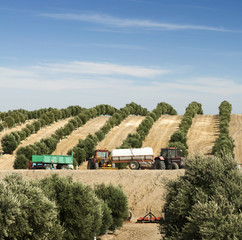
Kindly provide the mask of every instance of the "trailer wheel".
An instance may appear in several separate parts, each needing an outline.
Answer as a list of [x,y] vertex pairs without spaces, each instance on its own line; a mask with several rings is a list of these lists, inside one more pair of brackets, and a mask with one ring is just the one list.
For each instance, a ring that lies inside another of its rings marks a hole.
[[153,164],[153,169],[155,169],[158,170],[156,169],[165,170],[166,169],[165,162],[158,159],[156,159],[154,165]]
[[129,168],[132,170],[138,170],[139,168],[139,163],[135,161],[131,161],[129,164]]
[[172,163],[171,167],[173,168],[171,169],[179,169],[179,167],[177,163]]

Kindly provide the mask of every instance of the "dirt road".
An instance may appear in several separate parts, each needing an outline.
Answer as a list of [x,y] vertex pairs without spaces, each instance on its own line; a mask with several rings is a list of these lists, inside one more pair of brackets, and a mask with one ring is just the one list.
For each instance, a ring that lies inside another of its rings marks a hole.
[[167,147],[169,141],[172,134],[178,129],[182,116],[172,115],[163,115],[155,122],[146,138],[145,139],[142,147],[152,147],[154,152],[154,156],[158,156],[160,153],[160,149],[166,147]]
[[215,141],[219,134],[219,116],[217,115],[196,115],[193,121],[192,125],[189,130],[187,136],[188,152],[189,156],[196,155],[196,154],[206,156],[211,156],[213,146]]
[[128,135],[130,133],[135,133],[137,128],[142,121],[145,117],[141,116],[129,116],[123,121],[122,121],[120,125],[114,127],[106,136],[104,140],[100,142],[96,148],[97,149],[101,149],[105,148],[111,151],[112,150],[117,147],[121,145]]
[[242,114],[232,114],[229,128],[229,133],[231,137],[235,140],[235,147],[234,151],[235,155],[235,158],[239,164],[242,164]]
[[76,130],[69,136],[65,139],[64,139],[58,144],[56,150],[51,154],[55,155],[63,153],[63,154],[67,154],[68,150],[69,150],[78,144],[79,139],[85,139],[88,134],[93,134],[101,128],[106,122],[106,121],[110,118],[105,116],[101,116],[90,120],[84,125]]

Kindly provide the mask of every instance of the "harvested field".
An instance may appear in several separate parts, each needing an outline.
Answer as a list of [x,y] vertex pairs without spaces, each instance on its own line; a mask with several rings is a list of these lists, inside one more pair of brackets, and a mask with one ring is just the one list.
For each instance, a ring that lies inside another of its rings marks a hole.
[[219,116],[217,115],[196,115],[193,121],[192,125],[189,130],[187,136],[188,152],[189,156],[196,155],[211,156],[212,152],[212,148],[216,139],[219,135]]
[[235,140],[235,147],[234,151],[235,155],[235,158],[239,164],[242,164],[242,114],[232,114],[229,128],[229,133],[231,137]]
[[172,115],[163,115],[155,122],[146,138],[145,139],[142,147],[152,147],[154,152],[154,156],[158,156],[160,153],[160,149],[163,148],[167,147],[169,141],[172,134],[178,129],[182,116]]
[[67,154],[68,150],[69,150],[78,144],[79,139],[85,139],[89,133],[92,134],[93,134],[97,131],[102,127],[103,127],[106,122],[106,121],[110,118],[105,116],[101,116],[90,120],[84,125],[76,130],[72,132],[72,134],[65,139],[62,140],[57,146],[56,150],[51,154],[56,155],[63,153],[63,154]]
[[106,136],[104,140],[100,142],[96,148],[97,149],[103,149],[105,148],[111,151],[112,150],[117,147],[121,145],[128,135],[136,132],[136,129],[145,117],[141,116],[129,116],[123,121],[122,121],[120,125],[114,127]]

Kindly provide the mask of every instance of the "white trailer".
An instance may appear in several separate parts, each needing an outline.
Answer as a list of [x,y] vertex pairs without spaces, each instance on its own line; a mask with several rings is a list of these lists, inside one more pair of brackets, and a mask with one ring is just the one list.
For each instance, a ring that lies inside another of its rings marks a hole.
[[138,169],[142,167],[152,167],[152,165],[154,162],[153,148],[147,147],[145,148],[123,149],[116,149],[112,150],[111,157],[111,162],[114,163],[129,163],[129,165],[130,169],[134,170]]

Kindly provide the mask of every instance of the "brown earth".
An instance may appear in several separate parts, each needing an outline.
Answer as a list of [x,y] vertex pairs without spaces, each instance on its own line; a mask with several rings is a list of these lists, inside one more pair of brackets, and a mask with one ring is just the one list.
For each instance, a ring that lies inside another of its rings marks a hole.
[[154,156],[158,156],[160,153],[160,149],[168,146],[168,143],[172,134],[178,129],[182,116],[172,115],[163,115],[155,122],[146,138],[145,139],[142,147],[152,147],[154,152]]
[[239,164],[242,164],[242,114],[232,114],[231,117],[229,129],[229,133],[232,138],[234,139],[235,143],[235,147],[234,152],[235,154],[235,158]]
[[136,219],[145,215],[150,210],[157,216],[163,216],[162,209],[164,204],[165,184],[168,180],[172,180],[184,174],[184,170],[140,170],[136,171],[130,170],[79,170],[24,170],[17,170],[11,171],[5,170],[0,170],[0,179],[2,178],[7,174],[14,172],[21,173],[27,179],[42,179],[54,173],[57,173],[62,176],[72,176],[73,180],[82,182],[91,186],[102,183],[107,184],[111,183],[116,186],[121,185],[125,194],[128,196],[128,200],[129,208],[133,214],[132,222],[126,222],[123,227],[116,231],[112,234],[108,234],[101,237],[102,240],[108,240],[112,239],[119,240],[125,240],[129,239],[136,240],[145,240],[149,239],[156,240],[161,239],[158,228],[159,224],[144,224],[136,223]]
[[120,125],[114,127],[106,136],[104,140],[100,142],[96,148],[97,149],[103,149],[105,148],[111,151],[112,150],[115,148],[120,146],[123,142],[123,140],[125,140],[129,133],[135,133],[137,128],[142,121],[145,117],[141,116],[133,116],[133,115],[128,117],[123,121],[122,121]]
[[58,155],[62,153],[65,154],[67,154],[68,150],[69,150],[78,144],[79,139],[85,139],[88,134],[93,134],[97,131],[102,127],[103,127],[106,122],[106,121],[110,118],[105,116],[101,116],[87,122],[86,124],[76,130],[72,132],[72,134],[65,139],[64,139],[58,144],[56,150],[51,154],[56,155]]
[[212,148],[217,137],[218,137],[219,133],[219,116],[217,115],[196,115],[190,128],[187,135],[187,143],[189,148],[188,149],[189,156],[196,155],[208,156],[212,154]]

